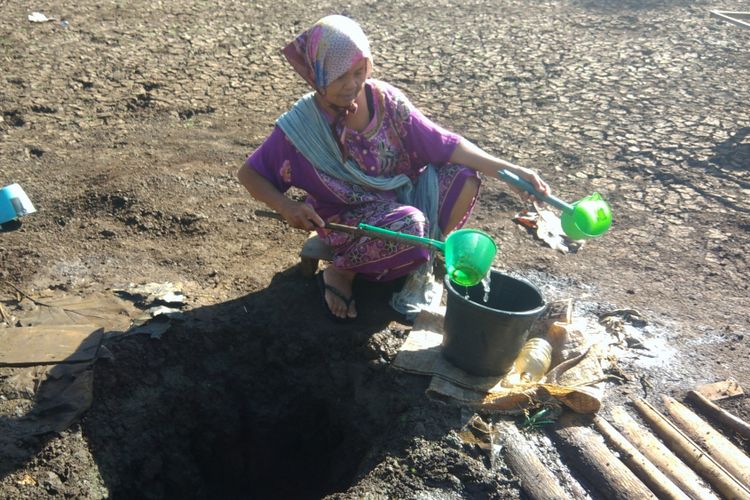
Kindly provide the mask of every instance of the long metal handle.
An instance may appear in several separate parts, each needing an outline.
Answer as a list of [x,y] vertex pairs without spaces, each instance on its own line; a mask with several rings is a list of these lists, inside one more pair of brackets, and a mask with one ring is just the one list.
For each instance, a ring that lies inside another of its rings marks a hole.
[[[438,241],[422,238],[412,235],[390,231],[386,229],[361,223],[358,227],[341,224],[327,222],[324,228],[334,231],[342,232],[361,237],[366,236],[395,242],[408,244],[424,248],[436,248],[441,251],[443,250],[443,243]],[[274,219],[284,222],[286,221],[279,213],[272,211],[259,209],[255,211],[255,215]]]
[[384,237],[388,237],[393,238],[397,241],[406,242],[417,246],[421,246],[427,248],[434,248],[442,252],[444,248],[444,243],[440,241],[404,233],[400,233],[379,227],[370,225],[363,223],[361,223],[357,226],[368,233],[379,238]]
[[[363,236],[367,235],[363,230],[357,227],[342,224],[326,222],[325,228],[328,229],[346,233],[354,234],[359,236]],[[255,215],[275,219],[283,222],[287,222],[282,215],[274,211],[258,209],[260,210],[255,210]]]
[[535,196],[535,197],[560,209],[567,213],[572,213],[574,209],[572,205],[552,195],[543,194],[536,190],[532,184],[506,169],[498,170],[498,175],[500,179],[514,185]]

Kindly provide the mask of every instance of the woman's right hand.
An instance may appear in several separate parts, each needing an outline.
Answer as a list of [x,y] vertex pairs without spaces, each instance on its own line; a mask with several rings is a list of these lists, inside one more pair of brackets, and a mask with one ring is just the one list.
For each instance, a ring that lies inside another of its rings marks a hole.
[[316,212],[312,206],[306,203],[294,201],[287,198],[282,207],[278,210],[290,226],[298,229],[313,230],[319,227],[325,227],[325,222]]
[[318,227],[325,227],[325,222],[315,211],[312,206],[306,203],[297,202],[287,197],[266,179],[246,164],[238,170],[238,177],[241,183],[254,198],[262,202],[283,216],[287,223],[294,228],[312,230]]

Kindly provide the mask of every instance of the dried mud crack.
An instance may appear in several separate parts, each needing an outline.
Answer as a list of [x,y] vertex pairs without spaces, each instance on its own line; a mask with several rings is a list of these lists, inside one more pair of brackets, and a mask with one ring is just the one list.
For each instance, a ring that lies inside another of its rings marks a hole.
[[[314,282],[298,274],[298,253],[307,235],[254,214],[259,207],[238,184],[235,171],[271,130],[275,119],[308,89],[283,60],[278,49],[305,26],[344,7],[296,0],[128,2],[45,3],[44,13],[56,21],[31,24],[27,2],[0,1],[0,186],[18,182],[39,211],[3,227],[0,236],[0,314],[20,318],[33,307],[13,286],[31,295],[109,293],[126,283],[183,283],[186,296],[185,317],[156,341],[137,336],[105,341],[112,358],[98,359],[91,373],[93,399],[84,416],[65,430],[24,437],[14,434],[35,406],[39,381],[0,367],[0,498],[357,498],[380,495],[396,498],[521,498],[522,485],[503,459],[459,435],[473,411],[432,401],[424,394],[429,378],[398,372],[390,365],[411,328],[388,309],[389,289],[360,284],[356,294],[360,323],[338,326],[326,320]],[[429,117],[506,159],[536,168],[566,202],[598,191],[611,203],[615,221],[607,236],[589,242],[576,254],[559,254],[510,221],[525,205],[499,181],[487,178],[468,226],[488,232],[501,248],[494,266],[529,278],[551,299],[571,297],[597,328],[601,317],[613,311],[638,311],[645,327],[624,316],[612,316],[608,327],[620,333],[623,357],[613,364],[602,411],[641,396],[658,405],[660,393],[679,399],[697,385],[731,377],[750,388],[748,315],[750,222],[750,123],[748,90],[750,31],[711,17],[707,0],[607,0],[389,1],[354,0],[344,6],[371,38],[376,76],[397,86]],[[562,459],[547,432],[530,432],[529,438],[572,498],[606,498],[570,471],[576,461]],[[748,398],[737,398],[722,405],[748,420]],[[0,316],[0,334],[14,331],[16,321]],[[738,0],[731,9],[750,11],[748,0]]]

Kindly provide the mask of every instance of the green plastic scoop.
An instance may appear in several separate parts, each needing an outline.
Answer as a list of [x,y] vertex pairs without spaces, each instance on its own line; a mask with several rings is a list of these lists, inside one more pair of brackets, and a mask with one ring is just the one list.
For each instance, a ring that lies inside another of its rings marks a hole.
[[397,232],[361,223],[357,227],[370,235],[377,237],[378,234],[386,235],[394,239],[419,245],[432,247],[445,254],[446,271],[452,281],[462,286],[473,286],[480,283],[482,279],[489,271],[497,250],[496,244],[490,236],[481,231],[473,229],[460,229],[449,233],[444,242],[428,238]]
[[609,230],[612,220],[611,209],[605,200],[596,192],[572,204],[567,203],[552,195],[545,195],[536,190],[532,184],[506,169],[497,171],[499,178],[516,186],[533,195],[537,198],[561,210],[561,221],[562,229],[568,237],[574,240],[586,239],[600,236]]
[[[471,229],[461,229],[451,232],[446,238],[445,242],[394,231],[363,223],[353,226],[329,222],[324,225],[329,230],[338,231],[359,236],[366,236],[404,243],[427,248],[433,248],[444,253],[445,257],[447,274],[454,283],[463,286],[473,286],[479,283],[488,273],[497,250],[496,244],[491,237],[482,231]],[[256,210],[254,214],[283,221],[283,217],[275,212],[264,210]]]

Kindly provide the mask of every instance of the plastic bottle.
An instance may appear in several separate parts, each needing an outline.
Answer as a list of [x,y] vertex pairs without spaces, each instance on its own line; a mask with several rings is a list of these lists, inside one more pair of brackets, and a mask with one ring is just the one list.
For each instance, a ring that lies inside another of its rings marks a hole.
[[507,378],[511,384],[523,383],[528,384],[541,380],[548,370],[551,364],[552,346],[546,339],[534,337],[530,339],[526,342],[516,358],[512,369]]

